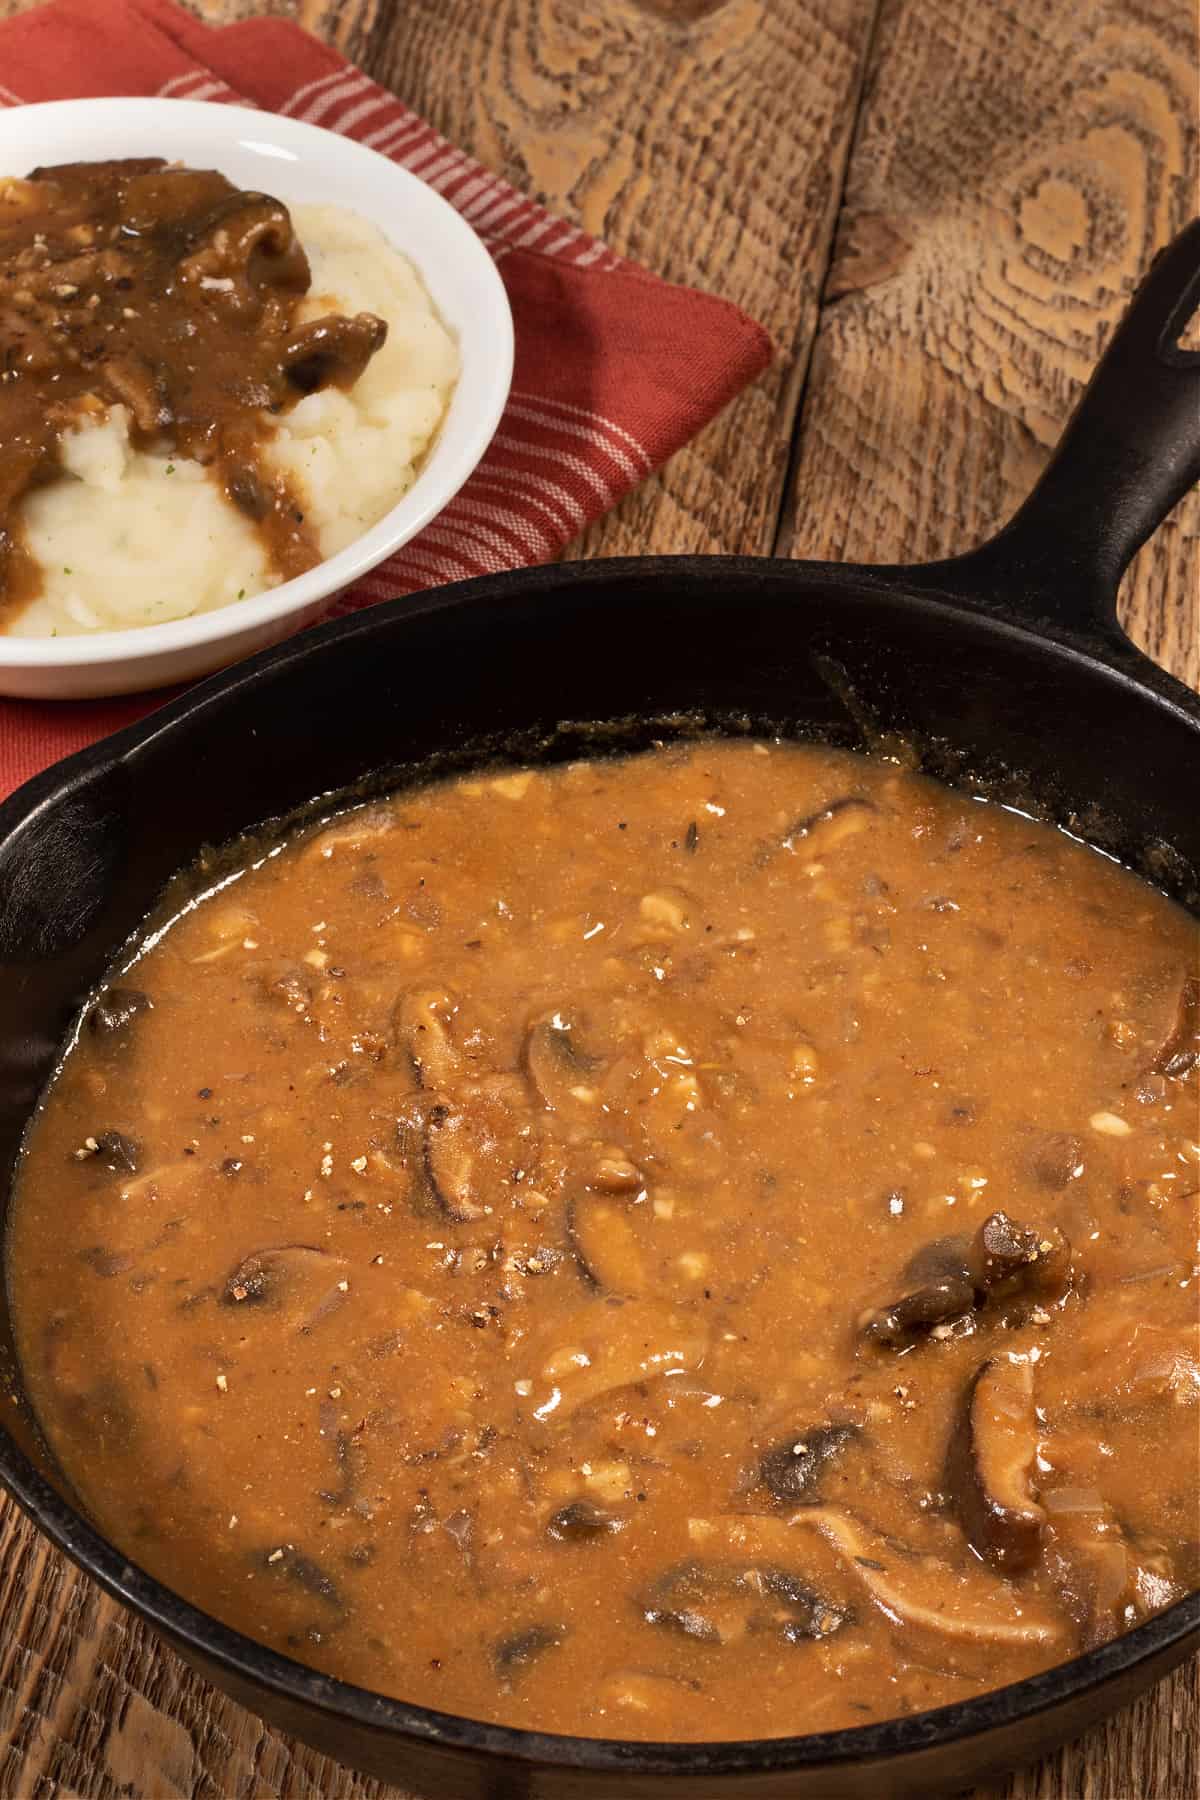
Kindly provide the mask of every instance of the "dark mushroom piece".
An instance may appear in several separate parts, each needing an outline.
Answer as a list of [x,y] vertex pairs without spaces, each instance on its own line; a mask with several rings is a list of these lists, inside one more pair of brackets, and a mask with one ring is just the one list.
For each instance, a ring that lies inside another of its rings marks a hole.
[[1070,1249],[1064,1236],[1055,1227],[1042,1228],[1025,1225],[999,1210],[984,1220],[970,1246],[968,1258],[981,1302],[988,1297],[1004,1297],[1018,1292],[1047,1298],[1060,1297],[1069,1287],[1071,1279]]
[[850,1622],[851,1613],[794,1572],[769,1565],[713,1564],[691,1561],[668,1569],[636,1603],[646,1623],[693,1640],[718,1646],[734,1643],[749,1634],[768,1633],[789,1644],[830,1637]]
[[285,1306],[303,1314],[301,1329],[308,1328],[345,1296],[340,1286],[328,1287],[329,1282],[343,1264],[343,1259],[319,1247],[299,1242],[264,1247],[242,1258],[228,1276],[220,1291],[220,1303],[227,1307],[276,1309]]
[[766,1488],[775,1502],[781,1506],[794,1507],[816,1500],[822,1475],[846,1446],[860,1435],[860,1428],[851,1424],[830,1424],[816,1427],[798,1428],[764,1453],[760,1460],[758,1474],[760,1484]]
[[1181,1079],[1200,1063],[1200,977],[1188,977],[1182,985],[1175,1020],[1169,1034],[1149,1065],[1149,1071],[1173,1079]]
[[908,1349],[925,1336],[944,1337],[971,1330],[973,1315],[991,1301],[1021,1296],[1037,1303],[1058,1303],[1069,1293],[1073,1278],[1070,1248],[1064,1236],[1054,1226],[1044,1230],[1024,1225],[998,1210],[984,1220],[972,1241],[941,1239],[919,1251],[907,1266],[906,1273],[913,1277],[930,1274],[894,1303],[865,1311],[857,1322],[860,1336],[886,1350]]
[[124,1175],[136,1173],[141,1163],[141,1146],[137,1140],[121,1132],[109,1129],[87,1139],[83,1147],[74,1153],[74,1160],[83,1164],[97,1162],[110,1173]]
[[976,1290],[966,1277],[948,1276],[930,1281],[882,1308],[869,1309],[859,1317],[859,1332],[864,1339],[887,1350],[908,1348],[933,1329],[969,1317],[976,1304]]
[[86,1024],[89,1035],[104,1044],[123,1047],[129,1041],[131,1025],[140,1014],[153,1010],[153,1003],[148,995],[135,988],[113,987],[103,993],[88,1012]]
[[108,1251],[102,1246],[93,1246],[78,1252],[79,1259],[89,1267],[98,1275],[104,1278],[111,1278],[127,1272],[134,1267],[135,1259],[133,1253]]
[[276,1578],[291,1584],[304,1593],[320,1600],[334,1612],[339,1614],[345,1612],[345,1602],[338,1585],[317,1562],[288,1544],[254,1552],[251,1557],[254,1566]]
[[105,1168],[114,1174],[135,1174],[141,1165],[141,1144],[134,1138],[116,1130],[107,1130],[98,1135],[97,1140],[99,1156]]
[[969,1252],[971,1240],[967,1235],[948,1235],[928,1242],[918,1247],[909,1258],[903,1270],[903,1279],[916,1283],[949,1280],[973,1281]]
[[89,1454],[103,1456],[115,1453],[125,1455],[135,1447],[142,1424],[142,1415],[130,1399],[124,1384],[114,1375],[102,1376],[90,1389],[59,1392],[59,1403],[74,1435],[87,1446]]
[[1063,1191],[1084,1173],[1084,1148],[1082,1140],[1071,1132],[1046,1133],[1037,1140],[1031,1149],[1027,1159],[1030,1172],[1039,1185],[1053,1192]]
[[949,1444],[944,1482],[971,1548],[1001,1574],[1014,1576],[1032,1567],[1038,1556],[1045,1513],[1034,1497],[1030,1480],[1037,1451],[1037,1426],[1033,1396],[1033,1364],[996,1356],[983,1361],[968,1385]]
[[625,1520],[603,1510],[587,1499],[577,1499],[558,1508],[547,1521],[546,1529],[548,1536],[557,1542],[570,1544],[593,1541],[621,1530]]
[[520,1677],[544,1654],[564,1642],[568,1634],[565,1626],[535,1622],[503,1637],[492,1646],[491,1658],[494,1670],[501,1679],[508,1681]]
[[236,466],[226,472],[224,483],[226,493],[235,507],[254,522],[261,522],[272,511],[274,500],[273,493],[254,470],[245,466]]

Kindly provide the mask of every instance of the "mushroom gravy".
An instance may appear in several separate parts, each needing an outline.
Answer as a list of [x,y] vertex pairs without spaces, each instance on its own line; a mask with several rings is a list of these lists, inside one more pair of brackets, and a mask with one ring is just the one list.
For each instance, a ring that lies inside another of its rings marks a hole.
[[0,481],[0,615],[37,594],[41,572],[21,541],[20,502],[33,487],[63,477],[59,447],[69,426],[119,405],[127,411],[132,442],[185,456],[212,468],[230,502],[253,523],[279,578],[294,576],[322,560],[319,545],[287,483],[260,465],[264,413],[277,414],[328,383],[351,387],[385,339],[387,324],[373,314],[328,315],[300,325],[295,315],[310,286],[310,266],[285,205],[266,195],[238,190],[222,175],[147,158],[36,168],[26,180],[0,179],[0,439],[6,450]]
[[45,1435],[90,1514],[134,1562],[248,1635],[342,1678],[432,1707],[528,1727],[618,1738],[713,1739],[800,1733],[867,1722],[966,1697],[1054,1664],[1139,1622],[1198,1583],[1200,932],[1157,892],[1060,833],[875,759],[782,743],[707,741],[628,758],[449,779],[307,829],[181,914],[92,1006],[31,1130],[14,1201],[7,1267],[24,1371]]

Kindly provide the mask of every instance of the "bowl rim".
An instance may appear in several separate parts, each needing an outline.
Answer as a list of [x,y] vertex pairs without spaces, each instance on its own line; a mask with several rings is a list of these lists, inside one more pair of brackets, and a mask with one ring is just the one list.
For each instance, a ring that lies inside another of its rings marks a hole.
[[[494,1724],[387,1696],[315,1670],[221,1623],[132,1562],[38,1471],[4,1424],[0,1422],[0,1483],[50,1541],[100,1586],[202,1666],[212,1665],[243,1683],[343,1726],[462,1755],[488,1755],[511,1766],[556,1768],[591,1775],[618,1774],[687,1777],[788,1773],[883,1762],[974,1740],[1060,1710],[1149,1662],[1178,1662],[1200,1639],[1200,1591],[1190,1592],[1131,1631],[1023,1679],[941,1707],[830,1731],[768,1738],[660,1741],[579,1736]],[[892,602],[951,624],[1032,640],[1051,658],[1085,663],[1106,681],[1133,687],[1152,705],[1164,707],[1200,732],[1200,700],[1139,653],[1135,672],[1094,649],[1065,642],[998,608],[982,608],[947,589],[934,593],[912,580],[920,571],[729,556],[679,555],[558,563],[448,584],[324,623],[214,674],[142,719],[48,767],[0,802],[0,839],[100,769],[201,716],[229,690],[259,683],[297,659],[319,654],[329,639],[378,632],[415,617],[476,603],[494,607],[519,587],[539,597],[559,586],[675,574],[699,574],[715,582],[744,577],[786,590],[811,583],[838,588],[841,599]]]
[[[421,493],[423,469],[398,502],[347,546],[298,576],[242,600],[161,623],[58,637],[0,636],[0,666],[12,669],[83,669],[117,662],[165,659],[265,628],[334,597],[379,566],[435,519],[461,489],[486,452],[500,422],[512,386],[515,346],[512,312],[497,264],[476,232],[444,197],[413,173],[358,140],[290,116],[224,102],[137,96],[97,97],[32,103],[0,112],[0,142],[33,119],[62,120],[62,133],[79,133],[90,121],[172,119],[181,128],[211,133],[215,157],[222,143],[248,135],[251,120],[258,138],[326,155],[332,138],[338,156],[361,163],[363,193],[387,183],[400,200],[417,191],[442,215],[462,266],[489,291],[489,359],[485,375],[469,398],[471,427],[456,456],[437,484]],[[437,443],[462,388],[456,385],[431,447]],[[392,242],[421,273],[420,256]],[[360,216],[391,237],[377,217],[364,211]],[[73,137],[67,146],[77,153],[87,149]]]

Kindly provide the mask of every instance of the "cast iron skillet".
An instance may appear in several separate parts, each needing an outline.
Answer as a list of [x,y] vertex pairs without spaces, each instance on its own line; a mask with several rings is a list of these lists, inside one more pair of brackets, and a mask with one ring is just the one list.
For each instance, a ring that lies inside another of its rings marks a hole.
[[[1200,912],[1200,701],[1134,650],[1115,625],[1114,592],[1129,558],[1200,473],[1200,358],[1178,344],[1200,292],[1200,221],[1154,264],[1035,493],[1000,536],[972,554],[933,566],[883,569],[688,557],[561,566],[486,578],[375,609],[309,633],[207,682],[138,725],[44,773],[0,807],[0,1187],[5,1193],[22,1131],[77,1008],[173,874],[199,850],[374,772],[441,759],[463,764],[508,746],[554,757],[598,748],[588,723],[699,712],[719,729],[764,726],[853,746],[898,729],[920,746],[934,772],[1040,810],[1137,868]],[[703,1745],[621,1744],[503,1730],[383,1699],[309,1671],[215,1623],[129,1564],[74,1509],[18,1407],[0,1438],[0,1479],[51,1540],[217,1683],[267,1720],[358,1767],[446,1800],[592,1800],[648,1797],[929,1795],[1038,1754],[1128,1700],[1200,1644],[1200,1596],[1189,1597],[1121,1639],[1026,1682],[920,1716],[805,1738]],[[6,1338],[13,1393],[22,1391],[0,1302],[0,1351]],[[661,726],[625,727],[612,742],[647,741]]]

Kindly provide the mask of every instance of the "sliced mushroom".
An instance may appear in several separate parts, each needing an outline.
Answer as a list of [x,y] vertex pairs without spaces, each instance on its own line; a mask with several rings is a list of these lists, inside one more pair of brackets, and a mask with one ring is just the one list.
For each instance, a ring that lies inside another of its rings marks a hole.
[[92,1037],[107,1044],[122,1046],[129,1041],[131,1024],[139,1015],[153,1009],[153,1003],[148,995],[138,989],[115,987],[107,990],[96,1002],[87,1014],[87,1030]]
[[803,1508],[792,1517],[791,1525],[819,1531],[844,1559],[846,1566],[893,1623],[925,1632],[944,1642],[964,1641],[986,1646],[1044,1646],[1061,1640],[1065,1635],[1064,1624],[1038,1597],[1025,1595],[972,1560],[956,1568],[932,1556],[914,1554],[885,1539],[851,1515],[831,1508]]
[[544,1654],[564,1642],[568,1634],[566,1626],[539,1622],[524,1627],[499,1639],[492,1647],[491,1659],[496,1674],[504,1680],[512,1680],[523,1674]]
[[201,281],[206,278],[233,279],[243,304],[263,286],[271,286],[303,293],[309,288],[310,274],[307,258],[296,235],[287,208],[269,196],[249,191],[236,191],[222,198],[190,236],[187,255],[179,263],[179,275],[183,281]]
[[424,1171],[429,1188],[445,1216],[457,1222],[472,1222],[485,1217],[488,1209],[481,1197],[479,1170],[480,1157],[473,1135],[471,1114],[439,1098],[427,1108],[424,1143]]
[[419,1085],[426,1088],[439,1088],[453,1083],[463,1072],[463,1059],[450,1034],[449,1021],[458,1010],[458,1001],[446,990],[421,990],[402,995],[397,1003],[394,1018],[394,1029],[399,1046],[409,1059]]
[[128,348],[122,353],[108,356],[104,363],[104,381],[119,401],[128,409],[134,429],[132,435],[144,441],[156,437],[175,420],[166,391],[163,370],[155,367],[134,349]]
[[597,1065],[595,1060],[582,1046],[578,1029],[572,1015],[561,1009],[539,1018],[530,1026],[525,1045],[525,1065],[532,1085],[545,1107],[568,1118],[577,1117],[581,1108],[595,1108],[597,1097],[592,1078]]
[[816,1497],[822,1475],[827,1467],[851,1441],[860,1435],[858,1426],[848,1424],[830,1424],[814,1427],[797,1428],[763,1454],[759,1464],[759,1480],[778,1504],[791,1507],[813,1501]]
[[769,1633],[788,1644],[830,1637],[849,1623],[850,1613],[793,1571],[773,1566],[706,1563],[696,1560],[668,1569],[636,1603],[645,1623],[714,1646],[731,1645],[751,1634]]
[[1200,1063],[1200,977],[1189,976],[1182,985],[1175,1020],[1169,1034],[1149,1065],[1149,1072],[1180,1080]]
[[349,389],[363,372],[371,358],[383,346],[388,330],[386,320],[364,311],[354,316],[327,315],[302,325],[283,349],[282,360],[289,381],[305,395],[331,385]]
[[603,1310],[588,1302],[574,1315],[559,1319],[535,1338],[526,1338],[520,1346],[521,1365],[513,1367],[516,1375],[528,1372],[529,1393],[522,1396],[522,1409],[540,1421],[558,1421],[609,1392],[698,1369],[709,1349],[709,1333],[692,1318],[682,1318],[661,1302],[633,1298],[622,1303],[620,1336],[603,1327]]
[[638,1295],[646,1291],[647,1280],[640,1242],[630,1220],[628,1208],[609,1199],[585,1192],[568,1198],[565,1213],[566,1236],[577,1267],[585,1283],[595,1291],[610,1294]]
[[1037,1452],[1037,1422],[1033,1403],[1033,1363],[1002,1356],[984,1360],[969,1383],[948,1449],[945,1483],[971,1548],[1002,1574],[1015,1575],[1031,1567],[1037,1559],[1045,1513],[1034,1497],[1030,1481]]
[[220,1292],[220,1304],[233,1308],[285,1311],[298,1330],[309,1330],[331,1313],[346,1297],[346,1284],[338,1278],[345,1260],[318,1247],[300,1242],[263,1247],[244,1257],[229,1274]]

